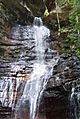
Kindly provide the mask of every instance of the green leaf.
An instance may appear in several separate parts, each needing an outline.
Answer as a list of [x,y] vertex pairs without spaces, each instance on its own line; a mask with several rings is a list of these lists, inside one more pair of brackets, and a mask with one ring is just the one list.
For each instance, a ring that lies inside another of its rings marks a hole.
[[45,15],[46,17],[50,15],[49,14],[47,7],[46,8],[44,13],[44,17]]

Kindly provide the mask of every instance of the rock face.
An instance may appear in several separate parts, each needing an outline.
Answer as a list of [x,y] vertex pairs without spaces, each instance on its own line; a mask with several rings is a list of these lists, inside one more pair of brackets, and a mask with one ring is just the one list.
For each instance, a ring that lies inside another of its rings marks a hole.
[[56,86],[68,83],[69,82],[73,82],[71,81],[77,82],[75,81],[79,80],[80,76],[79,71],[80,73],[80,60],[76,57],[72,55],[65,56],[63,53],[61,56],[60,54],[60,58],[57,64],[54,68],[53,71],[53,75],[51,79],[50,80],[50,81],[54,81],[52,85],[52,82],[51,85]]
[[61,54],[58,64],[54,67],[52,79],[51,77],[50,79],[47,86],[45,92],[44,90],[43,100],[45,100],[41,102],[43,102],[42,105],[44,105],[44,108],[42,112],[44,111],[45,112],[48,119],[54,119],[52,118],[59,119],[72,119],[70,118],[74,119],[79,118],[80,113],[79,109],[80,111],[80,92],[79,94],[80,86],[80,60],[78,59],[74,56],[66,56],[63,54],[62,56]]
[[[41,119],[41,116],[48,119],[54,119],[52,118],[59,119],[74,119],[78,117],[79,117],[80,113],[79,111],[80,109],[80,102],[79,104],[80,98],[80,92],[79,94],[80,88],[80,60],[76,57],[72,55],[68,55],[62,54],[58,56],[60,57],[59,58],[58,63],[54,66],[53,70],[53,74],[50,78],[47,85],[40,103],[39,115]],[[17,45],[14,44],[13,49],[10,55],[11,55],[11,59],[12,63],[11,65],[10,65],[9,61],[4,59],[0,63],[1,63],[0,68],[1,72],[1,76],[5,71],[5,76],[9,76],[14,84],[13,87],[13,97],[17,98],[16,99],[15,104],[22,94],[24,85],[25,85],[26,79],[29,79],[29,76],[32,70],[32,64],[36,57],[35,58],[34,45],[34,39],[30,38],[32,37],[27,38],[28,36],[28,32],[26,26],[24,26],[18,25],[17,28],[19,30],[14,29],[16,28],[15,26],[12,30],[13,35],[12,39],[16,42],[12,42],[18,44],[23,43],[20,45],[17,46],[19,47],[16,47]],[[25,108],[21,110],[22,118],[23,116],[23,112],[25,115],[23,119],[26,119],[27,113],[29,110],[29,109],[25,111],[26,108],[29,108],[28,105],[29,102],[26,102]],[[57,52],[55,48],[55,52],[54,51],[51,55],[47,48],[45,52],[46,53],[50,54],[47,56],[46,54],[46,60],[49,58],[54,58]],[[20,58],[21,61],[26,61],[24,62],[20,62],[20,60],[16,65],[12,62],[15,60],[20,57]],[[17,88],[17,92],[16,89],[17,83],[17,79],[21,81],[20,84],[21,85]],[[54,49],[54,47],[50,46],[51,50]],[[27,33],[25,39],[24,32]],[[3,110],[3,113],[5,108],[4,107],[0,109]],[[50,43],[53,42],[54,45],[54,39],[53,41],[49,41]],[[16,30],[17,35],[15,35],[15,30]],[[11,97],[7,96],[9,99],[10,101],[10,98]],[[32,29],[30,33],[31,35],[32,31]],[[32,26],[27,26],[30,27]],[[10,83],[9,86],[10,88]],[[12,67],[10,66],[12,65]],[[6,93],[8,94],[8,92]],[[6,113],[6,110],[5,111]]]
[[79,118],[80,112],[80,91],[79,93],[80,89],[80,60],[76,57],[72,55],[69,55],[67,56],[63,54],[59,56],[61,57],[60,58],[57,64],[54,68],[53,72],[53,76],[50,78],[47,86],[43,94],[43,96],[40,103],[39,114],[40,116],[41,114],[43,118],[45,117],[47,119],[74,119]]
[[[80,74],[80,60],[75,57],[76,56],[70,55],[67,56],[63,54],[58,57],[60,57],[58,62],[53,69],[53,74],[50,78],[45,90],[42,98],[40,104],[39,114],[48,119],[75,119],[79,117],[80,113]],[[9,64],[6,66],[8,70],[6,73],[8,75],[11,77],[12,77],[12,82],[14,83],[14,87],[13,94],[14,92],[14,97],[16,97],[16,102],[21,95],[22,94],[23,88],[24,85],[21,85],[25,83],[26,75],[27,74],[29,75],[32,70],[32,67],[29,66],[32,64],[33,60],[35,60],[34,43],[33,39],[30,38],[28,39],[27,36],[25,40],[24,37],[24,32],[28,33],[28,32],[25,25],[24,28],[20,25],[16,28],[22,32],[17,33],[17,35],[10,40],[5,37],[3,42],[1,41],[0,40],[0,44],[13,46],[12,50],[11,51],[8,56],[10,55],[11,56],[11,60],[13,63],[14,59],[21,58],[21,60],[28,62],[25,64],[25,67],[23,67],[22,64],[18,64],[18,68],[17,68],[17,64],[15,69],[14,67],[14,71],[9,69],[11,69],[11,68],[9,63],[5,63],[5,58],[3,63],[3,61],[2,60],[0,67],[1,73],[2,71],[1,76],[4,72],[5,68],[4,64]],[[0,113],[6,114],[6,112],[10,112],[11,114],[11,108],[7,108],[0,106],[1,111]],[[16,80],[17,78],[21,80],[22,80],[20,86],[19,86],[17,91],[15,90],[16,88]],[[24,117],[24,118],[23,117],[24,112],[25,114],[25,109],[28,108],[28,104],[26,104],[24,110],[22,110],[22,119],[26,119],[26,113]],[[52,53],[49,57],[46,56],[46,60],[48,58],[52,58],[54,57],[54,52],[52,57]],[[13,38],[14,42],[10,42]],[[48,49],[47,48],[45,52],[47,52]],[[30,39],[30,44],[29,41],[27,41]],[[21,91],[21,94],[18,93]],[[15,31],[15,27],[13,30]],[[23,63],[25,62],[21,62],[19,63]],[[22,9],[22,7],[19,8]],[[17,39],[15,38],[16,36],[17,38]],[[9,40],[9,42],[6,41]],[[18,47],[15,46],[19,45],[18,46]],[[56,50],[55,54],[57,52]],[[23,51],[24,53],[24,54],[22,53]],[[8,58],[7,62],[9,60]],[[16,69],[18,69],[17,72]],[[28,102],[27,102],[25,103],[30,103]],[[28,35],[27,33],[26,36]],[[9,99],[10,101],[10,96]],[[38,4],[37,2],[36,4]],[[10,49],[8,50],[10,51]],[[29,63],[30,61],[30,65]],[[34,2],[35,4],[35,1]],[[50,55],[50,52],[49,53]],[[10,84],[9,85],[10,87]]]
[[[70,55],[66,56],[63,54],[59,56],[61,57],[60,58],[57,64],[54,68],[53,72],[53,76],[50,78],[45,90],[42,97],[40,104],[39,112],[39,116],[40,118],[51,119],[55,118],[56,119],[75,119],[79,117],[80,113],[80,91],[79,93],[80,89],[80,62],[78,58],[74,56]],[[22,108],[20,113],[23,118],[24,119],[26,119],[28,115],[27,114],[29,109],[25,111],[28,107],[28,102],[26,102],[25,109]],[[21,87],[18,88],[22,88],[22,85]],[[3,108],[0,109],[4,110]],[[24,118],[23,116],[24,113]],[[19,114],[18,116],[20,116]],[[19,90],[20,92],[20,89]]]
[[0,117],[5,117],[12,114],[12,108],[2,106],[2,103],[0,101]]

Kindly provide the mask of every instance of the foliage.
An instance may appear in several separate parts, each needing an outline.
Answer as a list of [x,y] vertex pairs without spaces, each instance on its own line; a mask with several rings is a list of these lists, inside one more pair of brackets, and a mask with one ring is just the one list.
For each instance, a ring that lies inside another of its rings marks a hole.
[[45,14],[43,15],[47,17],[49,14],[47,7],[46,8],[44,13]]
[[78,0],[68,0],[69,7],[70,5],[72,9],[69,15],[69,23],[66,29],[65,27],[62,28],[62,32],[66,31],[64,30],[67,29],[67,35],[64,41],[64,45],[66,45],[68,48],[68,49],[65,48],[67,47],[63,46],[65,47],[63,48],[67,50],[71,53],[75,53],[79,58],[80,56],[80,1]]
[[73,5],[73,11],[71,15],[70,14],[70,19],[71,27],[73,32],[70,34],[70,38],[74,40],[73,41],[75,42],[75,49],[76,47],[75,51],[76,53],[80,58],[80,1],[76,0],[74,0]]
[[[52,32],[54,32],[53,35],[57,36],[60,41],[62,48],[63,52],[68,53],[73,53],[79,57],[80,57],[80,0],[54,0],[55,2],[55,8],[51,9],[51,10],[50,12],[49,8],[47,4],[47,9],[45,9],[45,11],[44,15],[47,17],[49,14],[49,18],[51,13],[51,22],[54,21],[54,20],[56,17],[57,29]],[[46,0],[45,3],[46,5],[46,2],[49,0]],[[54,26],[52,27],[54,28],[56,25]],[[51,25],[53,25],[52,22]]]

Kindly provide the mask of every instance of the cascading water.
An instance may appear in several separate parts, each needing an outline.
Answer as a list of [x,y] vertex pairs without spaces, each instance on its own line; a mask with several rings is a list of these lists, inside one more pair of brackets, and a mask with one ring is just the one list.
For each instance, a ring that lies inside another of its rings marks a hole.
[[[41,18],[39,18],[35,17],[33,24],[33,26],[25,26],[17,25],[17,26],[12,28],[12,31],[11,36],[13,40],[13,42],[22,44],[21,46],[13,47],[14,51],[16,48],[21,49],[20,52],[19,56],[14,62],[12,58],[12,62],[8,63],[9,78],[7,75],[6,79],[4,75],[0,81],[0,100],[2,104],[2,106],[8,107],[12,107],[12,109],[14,109],[16,104],[16,108],[15,110],[19,112],[21,108],[25,105],[28,100],[29,104],[30,119],[35,119],[38,114],[40,101],[43,93],[46,87],[47,83],[49,79],[52,75],[54,66],[57,64],[59,57],[57,57],[57,51],[56,53],[56,57],[54,54],[55,52],[49,48],[49,44],[48,42],[50,34],[50,33],[49,29],[44,26],[42,21]],[[19,73],[20,72],[21,72],[25,75],[23,78],[20,78]],[[25,70],[25,74],[23,70],[25,66],[26,72]],[[29,77],[25,76],[29,73]],[[19,96],[18,97],[18,92],[21,95]],[[19,119],[22,119],[22,117],[19,117]],[[17,119],[16,116],[15,114],[15,119]],[[25,77],[26,80],[24,80],[24,78]],[[28,81],[27,78],[29,79]],[[19,91],[20,89],[20,93]],[[16,103],[17,101],[17,105]],[[26,53],[27,52],[29,53]]]
[[[59,57],[55,57],[57,56],[57,51],[52,50],[53,48],[50,46],[49,48],[50,43],[52,46],[53,44],[58,47],[54,49],[59,48],[59,44],[56,44],[55,39],[49,40],[50,33],[49,29],[44,26],[42,21],[41,18],[39,18],[35,17],[33,24],[34,25],[30,25],[24,26],[15,24],[15,25],[11,30],[11,34],[9,39],[7,36],[2,37],[4,41],[0,43],[1,48],[0,48],[2,52],[0,58],[0,119],[3,119],[2,115],[11,114],[12,110],[15,110],[14,118],[13,116],[9,118],[8,119],[10,119],[40,119],[42,119],[38,117],[43,117],[45,113],[46,117],[47,115],[46,119],[51,119],[55,118],[60,119],[80,119],[80,75],[78,76],[80,68],[80,62],[76,57],[68,55],[66,57],[64,54],[60,55],[60,59],[58,63],[58,61]],[[44,98],[43,102],[40,102],[42,97],[45,97]],[[50,107],[48,109],[49,103],[51,103]],[[47,84],[49,80],[49,85],[47,85]],[[60,115],[61,111],[63,114]],[[70,118],[68,118],[68,113],[69,115]],[[6,119],[6,117],[3,117]],[[6,41],[5,43],[3,42]],[[45,104],[46,101],[46,106]],[[41,109],[43,110],[38,110]],[[69,113],[68,111],[69,108]]]
[[35,49],[36,59],[33,64],[33,70],[30,77],[30,80],[27,81],[24,89],[23,94],[21,98],[18,102],[17,106],[19,109],[20,105],[21,105],[25,104],[26,100],[29,100],[30,108],[30,119],[35,119],[38,113],[38,110],[41,97],[48,81],[48,80],[52,74],[53,68],[55,64],[56,66],[56,64],[58,60],[58,57],[57,59],[53,58],[54,59],[49,59],[48,63],[47,61],[46,63],[46,56],[45,52],[47,48],[48,48],[49,51],[49,48],[47,46],[47,39],[50,35],[50,33],[49,29],[44,26],[43,25],[41,18],[36,18],[34,19],[33,30],[33,37],[35,45]]
[[80,107],[79,109],[80,101],[79,103],[80,97],[80,91],[79,86],[80,86],[78,82],[77,87],[75,82],[74,84],[73,82],[72,87],[70,98],[70,105],[71,111],[71,115],[73,119],[79,119],[80,117]]

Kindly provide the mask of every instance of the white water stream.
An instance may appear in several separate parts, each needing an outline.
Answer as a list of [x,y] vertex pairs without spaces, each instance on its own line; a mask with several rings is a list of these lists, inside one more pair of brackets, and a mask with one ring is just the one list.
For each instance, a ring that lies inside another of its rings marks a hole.
[[[26,81],[26,82],[23,93],[16,106],[16,110],[17,110],[21,107],[20,106],[26,103],[26,100],[28,100],[30,105],[30,119],[35,119],[38,113],[39,106],[40,102],[40,100],[45,89],[48,81],[52,74],[54,66],[57,64],[58,60],[58,58],[54,57],[52,60],[51,58],[46,61],[46,55],[49,55],[45,53],[46,49],[48,49],[51,54],[52,50],[50,50],[47,44],[47,41],[50,35],[50,33],[49,29],[44,26],[43,25],[41,18],[35,18],[34,21],[33,25],[31,29],[32,29],[32,34],[31,38],[32,36],[34,40],[35,49],[34,50],[36,57],[37,58],[33,61],[32,70],[32,71],[30,75],[30,80]],[[9,81],[6,82],[9,82],[10,80],[10,85],[9,83],[10,88],[9,89],[11,93],[11,96],[9,93],[9,97],[10,95],[12,99],[13,97],[13,92],[12,94],[13,88],[13,82],[11,82],[12,80],[5,79]],[[9,100],[7,106],[8,106],[12,107],[10,106],[14,105],[12,100],[13,99]],[[1,93],[4,94],[5,94],[1,99],[1,102],[4,103],[3,99],[4,101],[6,97],[5,95],[7,95],[3,92]],[[17,92],[18,87],[21,82],[20,79],[18,82],[17,80],[16,87],[17,85],[16,90]],[[6,83],[4,87],[5,87],[3,91],[5,91],[5,89],[7,93],[8,83]],[[26,34],[27,34],[26,30],[25,33]],[[24,35],[25,37],[27,36],[25,35]],[[0,85],[3,86],[3,84]],[[24,51],[23,54],[24,56]],[[26,42],[27,44],[27,41]]]
[[41,18],[35,18],[34,21],[33,29],[34,31],[33,37],[35,42],[35,47],[36,59],[33,65],[33,72],[31,73],[31,77],[29,78],[32,78],[28,81],[27,82],[25,86],[23,94],[20,100],[18,106],[21,103],[25,103],[26,100],[29,100],[30,104],[30,119],[35,119],[36,116],[38,112],[37,113],[39,106],[40,100],[44,90],[47,84],[48,80],[52,74],[53,68],[55,64],[56,66],[57,61],[59,60],[57,59],[58,60],[52,59],[50,59],[49,62],[46,62],[45,59],[45,51],[47,47],[46,39],[50,36],[50,32],[49,29],[44,26],[43,26]]

